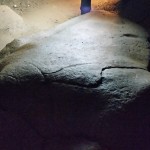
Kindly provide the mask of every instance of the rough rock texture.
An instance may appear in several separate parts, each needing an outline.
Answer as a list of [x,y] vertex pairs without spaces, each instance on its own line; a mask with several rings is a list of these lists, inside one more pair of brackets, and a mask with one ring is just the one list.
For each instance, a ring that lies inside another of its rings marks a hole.
[[94,10],[104,10],[112,12],[116,12],[118,9],[117,8],[117,4],[121,2],[121,0],[92,0],[94,8]]
[[104,10],[112,12],[117,12],[123,17],[127,18],[140,24],[146,26],[150,33],[150,2],[149,0],[93,0],[94,11],[95,10]]
[[18,13],[20,14],[29,8],[34,8],[38,7],[42,4],[45,4],[49,1],[47,0],[22,0],[24,1],[18,0],[0,0],[0,5],[6,5],[10,7]]
[[[97,149],[97,145],[102,144],[112,150],[149,150],[150,130],[150,109],[149,93],[150,83],[150,74],[147,70],[148,63],[149,45],[147,39],[148,35],[141,27],[127,20],[111,15],[107,16],[97,13],[92,13],[78,17],[50,31],[34,35],[30,37],[23,38],[16,40],[9,44],[1,51],[0,72],[0,108],[13,113],[18,114],[24,118],[42,139],[50,139],[54,137],[70,138],[71,137],[79,137],[97,142],[92,149]],[[80,148],[82,150],[87,149],[83,146],[85,142],[83,141]],[[51,142],[48,147],[54,146]],[[61,150],[61,147],[56,147],[56,149]],[[94,145],[89,143],[88,145]]]
[[13,39],[14,41],[14,37],[19,37],[24,30],[25,29],[25,25],[23,20],[21,16],[20,16],[12,10],[7,6],[3,5],[0,5],[0,17],[1,15],[0,20],[0,50],[4,48],[5,47],[7,43],[12,42]]

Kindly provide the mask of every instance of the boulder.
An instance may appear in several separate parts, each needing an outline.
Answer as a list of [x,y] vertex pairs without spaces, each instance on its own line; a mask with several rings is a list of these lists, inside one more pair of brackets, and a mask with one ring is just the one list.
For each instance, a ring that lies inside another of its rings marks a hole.
[[148,64],[149,44],[147,40],[148,34],[142,27],[127,20],[111,14],[106,16],[106,14],[96,12],[84,15],[71,20],[59,26],[52,30],[16,40],[9,44],[1,51],[0,70],[0,99],[1,107],[14,113],[18,113],[28,121],[37,132],[43,137],[47,139],[55,137],[79,137],[93,141],[110,149],[120,150],[148,150],[150,147],[149,143],[150,137],[149,119],[150,115],[150,103],[149,98],[150,78],[150,74],[147,69]]

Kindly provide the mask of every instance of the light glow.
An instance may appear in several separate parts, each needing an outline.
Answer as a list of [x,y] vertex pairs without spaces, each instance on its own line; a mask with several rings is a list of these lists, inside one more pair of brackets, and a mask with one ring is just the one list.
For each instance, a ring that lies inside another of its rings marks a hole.
[[102,10],[111,11],[115,11],[116,4],[121,0],[92,0],[92,4],[93,10]]

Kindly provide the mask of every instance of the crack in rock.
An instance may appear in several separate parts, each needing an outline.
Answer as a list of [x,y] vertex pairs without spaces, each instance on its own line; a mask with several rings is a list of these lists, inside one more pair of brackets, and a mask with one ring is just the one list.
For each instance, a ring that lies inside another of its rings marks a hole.
[[122,66],[108,66],[103,68],[102,69],[100,74],[101,76],[101,81],[99,85],[97,87],[101,85],[103,82],[103,77],[104,79],[103,74],[103,73],[105,70],[112,69],[138,69],[147,71],[149,70],[139,67],[134,67],[130,66],[132,67]]
[[45,77],[43,71],[33,63],[27,62],[27,63],[37,69],[41,75],[44,80],[45,80]]
[[103,78],[103,72],[108,69],[117,69],[115,68],[122,69],[139,69],[147,71],[146,69],[138,67],[134,67],[130,66],[132,67],[117,66],[109,66],[102,68],[100,75],[100,79],[95,82],[97,83],[93,84],[85,85],[77,84],[76,82],[76,84],[71,82],[57,81],[53,81],[50,83],[54,83],[61,84],[59,83],[66,85],[74,86],[83,87],[88,89],[93,88],[97,88],[101,85],[103,84],[103,80],[104,76]]
[[64,67],[57,70],[53,72],[49,73],[42,73],[48,75],[49,75],[57,73],[65,69],[78,66],[86,65],[91,64],[95,64],[93,63],[82,63],[78,64],[75,64]]
[[[95,81],[95,83],[93,84],[88,84],[88,85],[76,83],[69,81],[59,80],[61,81],[55,81],[51,80],[51,83],[55,83],[69,85],[87,88],[89,89],[90,88],[97,88],[101,85],[103,84],[103,73],[105,70],[118,68],[121,69],[141,69],[147,71],[146,69],[138,67],[134,67],[130,66],[132,67],[122,66],[108,66],[103,68],[102,68],[100,73],[100,77],[99,80]],[[29,62],[25,62],[27,63],[36,68],[37,68],[37,69],[40,73],[45,82],[47,81],[47,79],[46,75],[51,75],[59,72],[65,69],[72,67],[80,66],[82,65],[95,64],[93,63],[83,63],[70,65],[59,69],[59,70],[49,73],[45,73],[38,67],[34,64]],[[19,80],[12,76],[8,75],[6,75],[11,77],[9,78],[12,78],[17,81],[19,82]],[[2,76],[4,75],[2,74],[1,74]]]
[[130,66],[132,67],[122,66],[108,66],[103,68],[102,67],[102,72],[108,69],[116,69],[114,68],[123,69],[139,69],[147,71],[148,70],[141,67],[134,67]]

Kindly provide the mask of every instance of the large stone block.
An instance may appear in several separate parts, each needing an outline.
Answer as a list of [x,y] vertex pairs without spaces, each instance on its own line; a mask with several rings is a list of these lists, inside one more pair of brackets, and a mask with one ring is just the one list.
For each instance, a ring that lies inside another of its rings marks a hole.
[[150,140],[149,127],[149,119],[150,113],[149,108],[150,104],[149,99],[150,75],[147,69],[148,64],[149,44],[147,40],[148,35],[143,28],[129,21],[113,15],[106,16],[98,13],[91,13],[76,18],[64,24],[59,26],[52,30],[16,40],[9,44],[1,51],[0,72],[0,99],[1,107],[12,112],[17,113],[24,117],[41,136],[46,139],[56,137],[82,137],[91,139],[98,143],[102,143],[107,147],[111,149],[132,150],[142,149],[147,150],[150,148],[148,141]]

